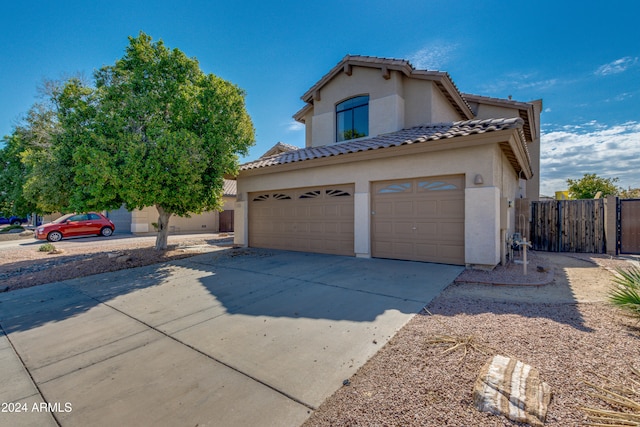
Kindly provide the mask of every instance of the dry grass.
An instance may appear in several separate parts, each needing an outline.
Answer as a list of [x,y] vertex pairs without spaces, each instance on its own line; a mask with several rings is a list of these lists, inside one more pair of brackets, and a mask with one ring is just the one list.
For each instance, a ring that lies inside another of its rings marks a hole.
[[[596,391],[588,392],[589,395],[606,403],[610,406],[610,409],[601,409],[589,407],[582,408],[586,414],[588,421],[587,425],[605,427],[617,427],[640,426],[640,383],[637,379],[629,378],[630,385],[625,385],[614,382],[611,379],[601,375],[596,375],[608,384],[603,386],[585,380],[584,384]],[[636,378],[640,379],[640,371],[630,365],[630,369]]]
[[[459,360],[459,364],[463,362],[470,351],[475,351],[486,355],[490,353],[497,353],[494,349],[484,343],[479,342],[478,338],[474,335],[458,335],[449,330],[446,334],[438,334],[429,336],[425,341],[426,346],[443,345],[448,347],[441,353],[444,355],[454,352],[461,349],[463,353]],[[434,318],[444,329],[448,329],[446,325],[425,308],[424,310],[426,313]]]

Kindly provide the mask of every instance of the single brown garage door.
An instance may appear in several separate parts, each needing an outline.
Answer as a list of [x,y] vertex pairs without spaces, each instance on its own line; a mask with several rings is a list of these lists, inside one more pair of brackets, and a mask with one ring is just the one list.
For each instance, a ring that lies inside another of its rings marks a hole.
[[277,190],[249,194],[249,246],[256,247],[354,256],[354,185],[336,185],[331,186]]
[[377,182],[372,184],[372,256],[377,257],[464,265],[464,176],[445,176]]

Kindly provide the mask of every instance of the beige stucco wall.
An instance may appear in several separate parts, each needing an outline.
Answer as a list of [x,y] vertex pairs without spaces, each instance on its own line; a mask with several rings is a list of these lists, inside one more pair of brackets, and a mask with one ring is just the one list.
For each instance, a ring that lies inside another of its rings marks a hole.
[[335,105],[344,100],[361,95],[369,95],[370,99],[369,112],[369,137],[401,129],[404,122],[403,101],[400,100],[402,92],[402,78],[399,72],[392,71],[388,80],[384,79],[379,69],[353,67],[351,77],[344,73],[338,74],[334,79],[321,89],[319,100],[315,100],[313,106],[313,117],[311,123],[311,146],[325,145],[336,142],[335,133]]
[[[235,213],[235,244],[248,246],[248,216],[247,207],[248,193],[289,188],[338,184],[355,184],[355,212],[354,249],[358,257],[371,257],[370,224],[370,184],[374,181],[444,175],[465,175],[465,263],[472,265],[496,265],[500,260],[500,229],[499,200],[502,195],[502,187],[509,185],[510,193],[517,186],[517,182],[506,184],[509,174],[494,175],[494,170],[499,170],[503,157],[497,143],[435,152],[422,152],[416,149],[398,157],[376,158],[354,162],[291,170],[278,173],[272,168],[268,168],[274,173],[255,175],[251,173],[241,172],[238,178],[238,201]],[[484,176],[484,185],[474,185],[474,179],[477,174]]]
[[[542,106],[542,101],[533,101],[534,109],[534,117],[535,123],[531,123],[532,132],[534,132],[533,141],[528,141],[527,146],[529,152],[531,165],[534,175],[528,180],[522,182],[522,194],[524,198],[528,198],[532,200],[539,200],[540,176],[539,177],[540,164],[540,132],[539,134],[540,124],[539,119]],[[481,104],[470,102],[470,106],[476,114],[476,118],[480,119],[484,119],[504,117],[520,117],[520,111],[516,108],[511,108],[504,106],[500,106]]]
[[432,112],[431,100],[432,96],[432,86],[431,82],[420,80],[407,79],[404,84],[406,96],[405,101],[405,128],[422,125],[429,122]]
[[384,79],[380,69],[373,68],[353,67],[351,77],[344,73],[339,74],[320,90],[320,100],[315,100],[312,109],[304,118],[306,126],[306,147],[335,143],[335,105],[347,99],[361,95],[369,95],[369,137],[391,132],[414,126],[460,120],[460,116],[441,92],[431,81],[408,78],[398,71],[390,71],[389,79]]
[[[193,214],[190,218],[172,215],[169,222],[170,233],[199,232],[217,232],[219,229],[219,213],[216,211],[208,211],[201,214]],[[155,207],[147,207],[139,210],[137,209],[132,211],[132,222],[131,231],[134,233],[142,233],[155,232],[155,229],[151,223],[157,223],[159,214]],[[236,202],[234,197],[223,197],[223,210],[233,210],[235,206]]]
[[419,125],[430,123],[439,123],[457,121],[463,119],[437,87],[432,84],[431,115],[426,123],[419,123]]
[[405,112],[405,122],[404,127],[407,128],[433,123],[451,122],[461,120],[459,115],[446,98],[440,91],[431,81],[405,78],[404,85],[404,93],[406,109]]

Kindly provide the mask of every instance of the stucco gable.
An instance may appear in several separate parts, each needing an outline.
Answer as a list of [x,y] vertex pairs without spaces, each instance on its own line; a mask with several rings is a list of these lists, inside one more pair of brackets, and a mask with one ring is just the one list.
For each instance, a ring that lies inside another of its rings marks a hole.
[[320,99],[322,88],[340,73],[351,75],[353,66],[379,69],[382,77],[388,79],[391,70],[398,71],[410,78],[429,80],[435,84],[462,119],[470,119],[474,117],[470,107],[447,72],[424,70],[416,70],[408,60],[354,55],[346,55],[343,59],[300,97],[307,104],[294,115],[293,119],[304,123],[304,118],[311,108],[314,101]]

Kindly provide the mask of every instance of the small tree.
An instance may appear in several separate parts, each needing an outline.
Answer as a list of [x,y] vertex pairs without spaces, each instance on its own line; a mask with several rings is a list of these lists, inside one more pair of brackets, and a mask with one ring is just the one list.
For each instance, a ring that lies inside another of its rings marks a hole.
[[619,180],[619,178],[603,178],[596,175],[586,173],[582,178],[577,180],[569,179],[567,181],[569,193],[570,197],[574,199],[591,199],[595,197],[598,192],[601,192],[601,197],[618,194],[619,188],[615,185]]
[[640,188],[633,188],[629,187],[626,189],[621,190],[618,194],[619,197],[625,199],[635,199],[640,198]]

